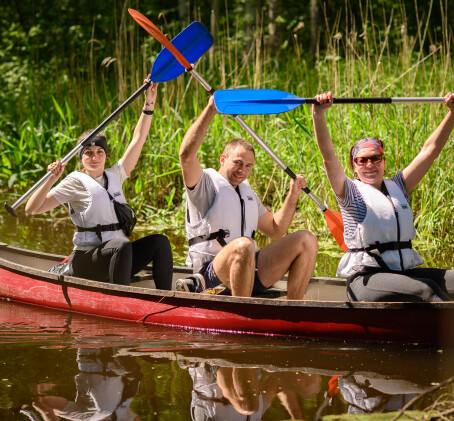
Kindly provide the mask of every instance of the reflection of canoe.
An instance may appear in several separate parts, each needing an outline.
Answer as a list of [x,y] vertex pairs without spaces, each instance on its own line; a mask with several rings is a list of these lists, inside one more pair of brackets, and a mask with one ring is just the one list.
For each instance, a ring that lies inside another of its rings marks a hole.
[[[264,298],[247,298],[157,290],[152,288],[152,282],[145,276],[142,281],[129,286],[120,286],[71,277],[64,277],[46,271],[63,257],[20,249],[0,244],[0,296],[16,301],[52,308],[85,314],[150,324],[235,333],[364,341],[385,341],[407,343],[454,344],[454,302],[438,303],[350,303],[345,301],[345,281],[331,278],[313,278],[303,301],[289,301],[279,298],[285,295],[285,290],[274,289]],[[187,269],[175,268],[173,277],[180,278],[188,275]]]
[[454,348],[439,349],[431,347],[391,344],[348,344],[330,341],[306,341],[275,338],[271,341],[265,337],[254,337],[246,335],[208,334],[135,323],[104,319],[52,310],[16,303],[0,301],[0,340],[2,344],[33,342],[34,346],[60,348],[63,343],[66,348],[90,348],[97,347],[114,349],[114,355],[142,359],[151,362],[154,366],[176,360],[181,368],[206,364],[225,367],[248,368],[254,367],[271,372],[299,372],[329,376],[336,375],[360,375],[372,379],[400,379],[427,386],[432,382],[441,382],[454,375]]
[[[248,368],[256,367],[269,372],[296,371],[311,374],[318,374],[327,376],[340,375],[338,376],[358,375],[373,379],[402,379],[421,385],[429,385],[434,382],[441,382],[454,375],[454,349],[448,348],[442,353],[432,348],[422,347],[410,349],[403,349],[401,345],[387,344],[386,347],[369,344],[363,347],[347,347],[337,348],[333,343],[329,344],[325,343],[302,345],[281,344],[271,347],[245,345],[234,347],[204,346],[169,350],[152,347],[146,348],[142,346],[134,348],[121,347],[117,349],[116,355],[140,357],[158,364],[163,361],[177,361],[181,367],[205,364],[225,367]],[[417,371],[414,367],[421,367]]]

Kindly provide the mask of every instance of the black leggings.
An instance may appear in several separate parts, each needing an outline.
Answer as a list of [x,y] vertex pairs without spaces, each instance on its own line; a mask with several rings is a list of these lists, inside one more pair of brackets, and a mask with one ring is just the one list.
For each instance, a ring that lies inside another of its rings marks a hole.
[[157,234],[147,236],[133,242],[125,238],[117,238],[103,243],[88,251],[75,251],[71,257],[71,275],[89,279],[117,284],[129,285],[132,276],[143,269],[152,261],[153,276],[157,289],[170,290],[172,286],[173,260],[170,243],[166,235]]
[[365,268],[363,271],[355,273],[347,279],[347,294],[350,301],[397,302],[395,301],[416,302],[431,302],[450,301],[454,299],[454,270],[449,270],[434,268],[416,268],[403,271],[384,272],[376,268]]

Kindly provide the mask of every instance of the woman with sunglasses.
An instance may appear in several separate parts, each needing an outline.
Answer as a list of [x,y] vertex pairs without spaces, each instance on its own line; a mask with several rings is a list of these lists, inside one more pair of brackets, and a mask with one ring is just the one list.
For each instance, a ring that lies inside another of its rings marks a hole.
[[[52,187],[64,172],[65,165],[58,160],[47,167],[54,174],[30,198],[25,209],[27,214],[34,215],[46,212],[62,204],[68,204],[71,219],[77,228],[73,237],[74,249],[69,259],[69,268],[68,275],[117,284],[129,285],[132,276],[142,270],[151,262],[153,263],[153,278],[158,289],[170,290],[172,285],[173,261],[169,239],[164,235],[158,234],[146,236],[133,242],[129,241],[120,223],[114,202],[125,204],[126,200],[122,190],[122,184],[128,178],[135,167],[147,138],[150,127],[157,94],[157,84],[151,83],[145,92],[145,103],[131,140],[122,158],[110,168],[105,168],[109,152],[107,140],[103,133],[98,134],[80,149],[79,158],[83,168],[70,174],[54,187]],[[79,142],[83,142],[93,131],[89,130],[79,137]]]
[[349,251],[342,257],[337,270],[337,276],[347,278],[347,294],[350,301],[448,301],[454,299],[454,270],[448,270],[432,268],[417,268],[423,263],[423,259],[411,246],[416,233],[411,209],[409,204],[411,192],[425,175],[446,144],[454,125],[454,94],[449,92],[446,96],[447,114],[439,126],[425,142],[421,151],[407,167],[390,179],[384,179],[386,164],[383,143],[377,138],[372,137],[360,140],[353,145],[350,152],[350,165],[355,175],[354,179],[348,178],[334,151],[333,145],[325,119],[325,113],[332,105],[332,94],[329,92],[315,96],[320,105],[313,105],[312,112],[315,134],[330,184],[340,205],[344,223],[344,239]]

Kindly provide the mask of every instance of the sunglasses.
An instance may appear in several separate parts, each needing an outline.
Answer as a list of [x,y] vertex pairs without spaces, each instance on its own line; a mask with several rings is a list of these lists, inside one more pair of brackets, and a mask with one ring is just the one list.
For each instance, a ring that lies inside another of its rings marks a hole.
[[373,155],[375,156],[367,157],[356,157],[354,160],[355,163],[359,166],[364,166],[369,160],[371,163],[372,164],[376,164],[382,161],[383,159],[383,155]]

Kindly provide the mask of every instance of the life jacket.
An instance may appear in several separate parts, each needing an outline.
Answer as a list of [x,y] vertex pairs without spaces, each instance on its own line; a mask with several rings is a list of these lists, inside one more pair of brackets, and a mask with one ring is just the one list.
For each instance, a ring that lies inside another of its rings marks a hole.
[[383,192],[370,185],[357,180],[353,180],[365,202],[367,210],[365,219],[359,224],[352,236],[348,237],[344,234],[344,239],[349,251],[342,258],[339,264],[336,275],[342,277],[347,277],[363,267],[379,267],[385,270],[395,270],[400,271],[413,268],[423,263],[423,259],[412,247],[412,241],[416,235],[411,208],[402,191],[393,180],[384,180]]
[[215,169],[205,169],[204,171],[213,182],[216,192],[214,202],[204,217],[196,224],[191,223],[188,212],[186,212],[186,233],[189,243],[189,250],[186,264],[196,270],[205,262],[213,259],[224,245],[239,237],[249,237],[253,239],[256,231],[259,217],[257,201],[255,194],[247,180],[243,181],[236,189],[221,175]]
[[[76,231],[73,237],[73,243],[77,246],[86,246],[95,247],[103,242],[108,241],[114,238],[127,238],[120,227],[118,219],[115,213],[114,207],[105,188],[90,176],[84,172],[75,171],[67,176],[81,182],[90,196],[90,205],[84,212],[76,212],[70,207],[70,216],[72,221],[76,226]],[[108,192],[120,203],[126,203],[119,181],[112,171],[105,170],[104,174],[108,177]]]

